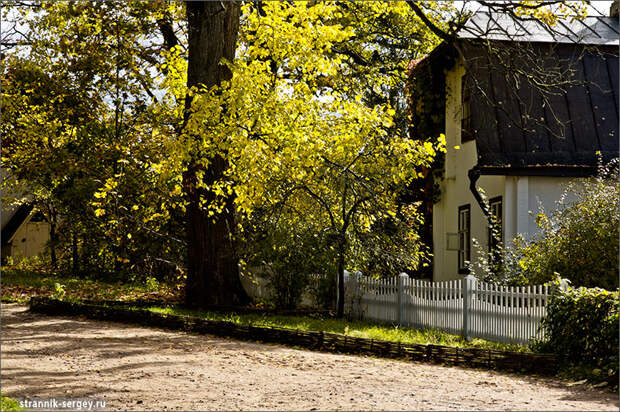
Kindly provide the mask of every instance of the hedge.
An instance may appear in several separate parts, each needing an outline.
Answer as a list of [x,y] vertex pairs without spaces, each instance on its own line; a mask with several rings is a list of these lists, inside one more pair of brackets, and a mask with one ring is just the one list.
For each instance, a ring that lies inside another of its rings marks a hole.
[[547,315],[542,322],[542,327],[546,329],[547,340],[539,345],[539,350],[546,352],[556,353],[565,364],[574,365],[583,365],[593,368],[600,369],[602,375],[607,375],[609,382],[617,382],[618,378],[619,348],[619,313],[620,303],[618,291],[612,292],[598,288],[581,288],[569,288],[554,295],[550,300],[547,310]]

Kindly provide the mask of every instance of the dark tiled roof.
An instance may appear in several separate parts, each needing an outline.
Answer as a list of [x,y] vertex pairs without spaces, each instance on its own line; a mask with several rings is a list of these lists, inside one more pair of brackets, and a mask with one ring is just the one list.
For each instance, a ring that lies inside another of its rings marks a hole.
[[475,135],[479,166],[501,166],[520,167],[543,166],[595,166],[600,158],[605,162],[619,156],[619,121],[618,108],[619,86],[619,66],[618,49],[606,46],[588,47],[567,44],[551,45],[537,43],[532,45],[534,52],[555,57],[547,63],[565,70],[572,70],[574,77],[570,84],[544,96],[541,91],[532,87],[524,77],[517,83],[510,81],[511,75],[503,73],[495,67],[483,67],[471,74],[485,80],[483,86],[497,103],[491,104],[482,98],[472,111],[472,123]]
[[504,14],[485,12],[477,12],[469,19],[464,28],[459,31],[458,37],[462,39],[475,39],[484,38],[491,40],[555,43],[573,43],[597,45],[619,45],[620,25],[618,17],[596,16],[589,16],[582,20],[577,20],[570,18],[561,19],[555,26],[549,28],[534,19],[517,21]]
[[22,224],[29,216],[33,209],[33,204],[22,204],[17,210],[11,218],[1,230],[1,240],[2,244],[7,244],[11,239]]
[[[471,131],[475,137],[479,167],[488,171],[506,174],[508,170],[519,170],[525,173],[551,173],[554,169],[576,173],[577,168],[594,172],[600,159],[606,162],[619,156],[620,135],[619,100],[619,20],[614,17],[589,17],[582,21],[561,20],[552,31],[533,21],[515,22],[508,17],[481,12],[473,15],[459,35],[458,48],[444,41],[428,56],[412,68],[412,79],[419,72],[438,63],[443,69],[432,70],[432,78],[439,76],[445,81],[445,71],[454,63],[444,63],[445,57],[455,55],[459,49],[467,63],[468,77],[475,78],[478,85],[471,93]],[[568,83],[542,91],[533,86],[528,79],[528,71],[539,73],[570,73]],[[496,43],[492,48],[478,42],[482,36]],[[431,94],[445,96],[445,82],[440,90],[433,90]],[[414,136],[417,124],[411,127]],[[412,102],[413,108],[420,102]],[[480,34],[489,31],[485,37]]]

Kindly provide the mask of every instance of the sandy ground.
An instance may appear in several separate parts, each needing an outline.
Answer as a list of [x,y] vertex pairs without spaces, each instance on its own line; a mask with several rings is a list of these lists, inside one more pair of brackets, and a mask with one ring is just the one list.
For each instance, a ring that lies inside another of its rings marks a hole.
[[52,317],[30,313],[25,306],[2,305],[1,376],[3,393],[15,398],[52,397],[70,398],[87,397],[107,399],[108,408],[124,410],[480,410],[618,410],[618,396],[612,393],[587,389],[580,385],[571,386],[562,381],[437,365],[297,350],[276,345],[254,343],[67,317]]

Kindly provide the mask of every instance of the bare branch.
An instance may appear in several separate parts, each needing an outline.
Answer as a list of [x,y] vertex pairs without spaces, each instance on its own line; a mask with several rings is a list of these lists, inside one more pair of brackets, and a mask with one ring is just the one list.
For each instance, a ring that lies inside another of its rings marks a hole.
[[415,13],[430,30],[436,35],[440,38],[450,43],[454,41],[454,34],[448,33],[441,29],[434,23],[430,20],[418,5],[416,1],[410,0],[406,2]]

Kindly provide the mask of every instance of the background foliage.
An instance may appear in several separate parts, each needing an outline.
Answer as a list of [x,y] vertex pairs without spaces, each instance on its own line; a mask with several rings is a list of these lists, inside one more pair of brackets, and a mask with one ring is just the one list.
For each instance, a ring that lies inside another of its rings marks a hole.
[[[403,2],[264,2],[243,4],[235,61],[223,62],[233,73],[231,80],[209,90],[187,88],[187,24],[182,2],[33,2],[27,7],[7,8],[28,28],[25,42],[3,54],[2,99],[2,164],[12,178],[2,180],[8,203],[34,202],[54,228],[49,248],[52,270],[128,280],[181,280],[186,262],[185,223],[186,204],[182,177],[190,159],[200,159],[198,167],[208,171],[210,159],[224,158],[227,168],[220,180],[199,189],[208,195],[200,206],[213,216],[232,204],[240,225],[227,228],[238,244],[235,253],[246,261],[270,266],[284,292],[278,303],[291,306],[308,274],[333,279],[346,268],[378,276],[413,270],[428,263],[419,230],[426,210],[409,191],[429,192],[428,170],[440,164],[443,140],[432,128],[443,119],[429,97],[418,112],[407,109],[405,89],[410,61],[423,58],[442,40],[438,30],[452,35],[469,13],[448,2],[407,3]],[[512,10],[545,22],[554,16],[550,8],[515,4]],[[411,84],[413,96],[426,96],[418,89],[435,68]],[[409,140],[408,127],[412,121],[418,132]],[[186,99],[192,99],[192,113],[185,113]]]
[[175,177],[159,174],[159,164],[166,155],[165,138],[171,134],[165,117],[152,110],[154,78],[144,60],[162,60],[159,49],[151,40],[157,15],[155,6],[138,3],[92,3],[51,2],[43,4],[33,12],[27,7],[14,10],[28,26],[29,43],[26,50],[16,49],[3,57],[2,96],[2,124],[3,202],[5,206],[33,202],[53,228],[48,252],[51,270],[129,280],[143,280],[151,275],[175,281],[183,264],[183,243],[178,241],[178,216],[170,216],[174,206]]
[[480,274],[484,280],[517,285],[534,285],[541,284],[560,278],[569,279],[574,286],[597,287],[614,290],[619,286],[618,274],[619,270],[618,240],[620,236],[620,189],[618,185],[618,161],[614,160],[608,164],[600,167],[596,177],[569,184],[555,210],[551,212],[540,210],[535,217],[540,230],[532,239],[516,238],[513,247],[505,247],[500,254],[503,258],[500,265],[491,259],[486,251],[479,250],[471,266],[474,272]]

